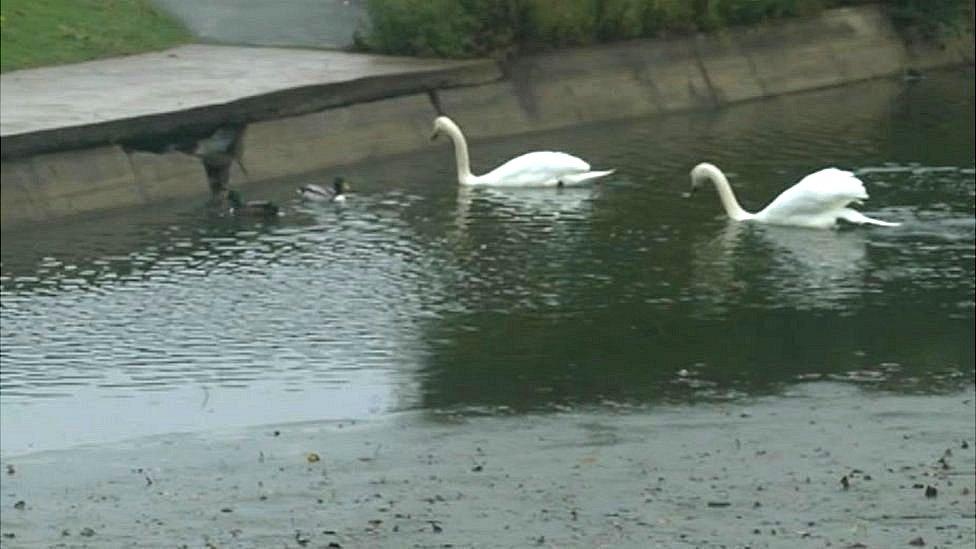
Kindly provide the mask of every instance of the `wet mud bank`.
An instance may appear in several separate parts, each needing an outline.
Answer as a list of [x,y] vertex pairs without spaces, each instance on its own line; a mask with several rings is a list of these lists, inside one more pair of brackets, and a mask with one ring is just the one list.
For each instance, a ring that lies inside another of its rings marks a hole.
[[381,423],[287,424],[232,432],[166,436],[122,444],[4,457],[1,533],[4,547],[66,546],[73,547],[271,547],[676,547],[740,546],[763,547],[971,547],[976,535],[974,389],[943,395],[897,395],[833,383],[812,383],[788,389],[787,394],[744,401],[634,409],[615,407],[528,416],[504,415],[403,414]]
[[[4,132],[0,219],[4,228],[118,208],[206,196],[210,189],[206,154],[199,154],[199,142],[215,131],[234,131],[233,146],[217,153],[226,160],[223,173],[230,185],[255,184],[429,147],[430,121],[440,110],[455,118],[473,139],[568,127],[583,123],[715,107],[726,104],[936,68],[974,63],[972,35],[937,44],[906,43],[877,5],[831,10],[817,17],[674,40],[647,40],[526,57],[502,68],[487,60],[427,68],[422,59],[397,73],[391,60],[376,78],[353,72],[344,80],[328,74],[318,83],[301,78],[292,88],[273,89],[257,86],[251,95],[231,98],[191,96],[184,107],[104,121]],[[289,65],[286,52],[270,52],[269,67]],[[293,50],[292,55],[315,70],[314,53]],[[215,73],[214,89],[228,86],[226,79]],[[376,64],[366,63],[359,71],[375,71]],[[221,68],[233,63],[222,57]],[[15,89],[5,84],[5,96]]]

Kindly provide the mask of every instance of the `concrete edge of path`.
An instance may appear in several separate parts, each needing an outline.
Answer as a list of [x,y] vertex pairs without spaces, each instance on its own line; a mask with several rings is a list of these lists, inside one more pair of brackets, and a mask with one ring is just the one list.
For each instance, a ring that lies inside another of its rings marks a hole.
[[440,89],[486,84],[501,79],[501,72],[497,64],[489,59],[453,63],[450,67],[368,76],[342,81],[283,88],[218,104],[191,105],[186,108],[137,116],[6,135],[2,137],[2,159],[20,158],[39,154],[157,138],[161,136],[179,134],[200,134],[225,124],[241,124],[319,111],[336,107]]

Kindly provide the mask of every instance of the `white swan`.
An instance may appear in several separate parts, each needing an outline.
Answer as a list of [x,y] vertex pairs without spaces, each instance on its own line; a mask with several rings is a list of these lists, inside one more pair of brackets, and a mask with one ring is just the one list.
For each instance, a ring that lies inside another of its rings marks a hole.
[[464,185],[533,186],[565,186],[582,184],[613,173],[615,170],[591,171],[589,164],[580,158],[561,152],[541,151],[527,153],[512,159],[488,173],[478,176],[471,174],[467,143],[459,127],[447,116],[440,116],[435,119],[431,141],[442,132],[447,134],[453,142],[456,158],[459,184]]
[[833,228],[840,219],[857,224],[869,224],[881,226],[897,226],[900,224],[873,219],[847,207],[850,203],[858,203],[869,198],[863,184],[852,172],[831,168],[824,169],[808,175],[774,199],[769,205],[757,213],[746,212],[738,203],[727,179],[717,167],[708,163],[700,163],[691,171],[692,193],[706,180],[711,180],[717,189],[719,197],[729,217],[737,221],[753,221],[770,224],[818,228]]

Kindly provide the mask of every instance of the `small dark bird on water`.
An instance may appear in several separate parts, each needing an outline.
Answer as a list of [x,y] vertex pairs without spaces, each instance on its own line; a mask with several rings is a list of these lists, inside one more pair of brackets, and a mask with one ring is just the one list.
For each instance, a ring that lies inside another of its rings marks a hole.
[[229,211],[233,216],[248,217],[277,217],[280,212],[279,207],[272,202],[255,200],[251,201],[243,201],[239,192],[235,190],[229,190],[227,193],[227,200],[230,207]]
[[338,176],[333,180],[332,188],[327,189],[315,184],[309,184],[298,188],[297,192],[304,201],[317,202],[341,202],[345,201],[346,197],[345,193],[349,191],[350,187],[343,177]]

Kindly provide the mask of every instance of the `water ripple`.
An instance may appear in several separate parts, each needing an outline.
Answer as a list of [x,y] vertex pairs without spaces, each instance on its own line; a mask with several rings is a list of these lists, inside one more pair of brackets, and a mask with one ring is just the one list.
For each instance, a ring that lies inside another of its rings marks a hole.
[[[615,166],[619,173],[594,188],[512,192],[457,188],[446,148],[354,167],[357,191],[344,207],[315,207],[289,202],[293,183],[246,191],[284,201],[285,216],[274,224],[207,218],[200,208],[131,212],[107,223],[92,221],[41,230],[28,239],[5,238],[0,266],[0,382],[4,412],[64,399],[80,414],[117,414],[141,405],[163,425],[194,425],[205,413],[247,415],[237,400],[269,409],[259,420],[335,417],[412,407],[512,410],[605,402],[648,402],[663,399],[723,398],[768,390],[813,377],[887,386],[939,386],[972,379],[976,197],[972,152],[972,86],[951,75],[908,90],[896,81],[789,96],[706,113],[688,113],[472,143],[478,170],[540,144],[578,152],[600,166]],[[871,194],[865,211],[904,223],[893,230],[813,231],[734,224],[724,219],[714,192],[684,200],[689,167],[705,159],[725,167],[745,206],[757,208],[809,171],[831,164],[857,171]]]

